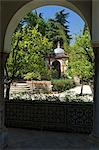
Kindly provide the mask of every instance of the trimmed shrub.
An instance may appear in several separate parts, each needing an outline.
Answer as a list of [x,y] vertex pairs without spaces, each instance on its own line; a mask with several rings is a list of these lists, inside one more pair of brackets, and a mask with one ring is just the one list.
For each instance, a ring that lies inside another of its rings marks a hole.
[[74,87],[75,85],[73,80],[71,79],[56,79],[58,80],[53,80],[51,81],[53,86],[52,89],[54,91],[62,92]]

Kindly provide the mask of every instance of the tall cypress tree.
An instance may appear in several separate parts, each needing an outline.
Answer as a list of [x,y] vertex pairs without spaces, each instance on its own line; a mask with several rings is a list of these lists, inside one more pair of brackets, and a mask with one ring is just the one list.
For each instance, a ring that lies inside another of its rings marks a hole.
[[69,34],[70,30],[69,32],[69,27],[68,23],[69,25],[68,19],[69,13],[65,13],[65,10],[64,9],[62,10],[61,11],[56,13],[55,16],[55,21],[60,23],[64,28],[64,29],[66,36],[68,45],[70,42],[71,36]]
[[64,11],[66,10],[61,10],[63,11],[58,12],[55,14],[55,18],[53,19],[49,19],[47,23],[48,23],[48,27],[46,32],[46,36],[50,39],[49,40],[53,41],[53,48],[55,48],[57,44],[57,43],[59,40],[61,44],[61,48],[62,47],[66,50],[68,45],[69,45],[71,37],[69,34],[70,30],[69,32],[69,26],[68,17],[69,13],[65,13]]

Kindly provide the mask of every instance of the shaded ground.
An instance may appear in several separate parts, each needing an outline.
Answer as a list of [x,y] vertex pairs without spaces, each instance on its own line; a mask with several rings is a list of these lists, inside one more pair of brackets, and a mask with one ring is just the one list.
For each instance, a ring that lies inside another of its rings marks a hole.
[[76,134],[61,132],[42,131],[31,130],[14,128],[13,128],[9,128],[8,131],[8,148],[5,149],[8,150],[99,150],[99,145],[95,143],[90,140],[89,141],[89,136],[84,134]]

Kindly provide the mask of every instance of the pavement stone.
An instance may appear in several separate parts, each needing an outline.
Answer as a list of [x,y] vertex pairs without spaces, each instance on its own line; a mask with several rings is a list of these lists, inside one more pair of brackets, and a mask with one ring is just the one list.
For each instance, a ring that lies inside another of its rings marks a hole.
[[58,132],[46,131],[30,130],[26,129],[12,128],[8,128],[8,148],[7,146],[6,150],[99,150],[99,144],[94,142],[90,140],[89,139],[89,135],[85,134],[75,134],[63,132]]

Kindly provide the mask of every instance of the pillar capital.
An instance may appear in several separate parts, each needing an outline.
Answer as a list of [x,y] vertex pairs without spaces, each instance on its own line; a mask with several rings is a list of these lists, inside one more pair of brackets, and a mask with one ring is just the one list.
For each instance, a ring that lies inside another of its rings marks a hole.
[[[92,41],[95,43],[98,43],[99,44],[99,18],[98,20],[99,12],[99,0],[92,0]],[[97,44],[95,44],[95,45],[96,45]],[[99,46],[99,45],[98,45],[98,46]]]
[[0,55],[5,55],[5,56],[9,55],[9,53],[5,51],[1,51],[0,49]]
[[92,47],[95,48],[99,48],[99,42],[92,42]]
[[3,64],[1,65],[5,64],[6,61],[9,55],[10,54],[4,51],[0,51],[0,62]]

